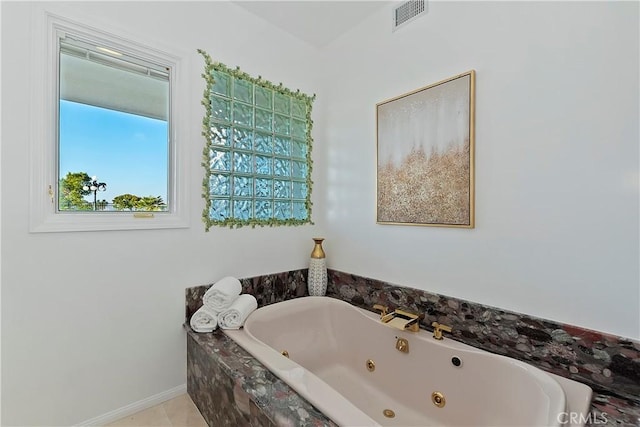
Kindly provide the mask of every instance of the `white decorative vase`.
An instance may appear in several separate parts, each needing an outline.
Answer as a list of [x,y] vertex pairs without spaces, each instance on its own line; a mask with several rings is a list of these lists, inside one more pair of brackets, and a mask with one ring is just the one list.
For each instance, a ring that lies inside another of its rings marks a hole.
[[322,242],[325,238],[313,238],[315,245],[311,255],[308,274],[308,292],[310,296],[323,296],[326,294],[327,286],[327,271],[325,253],[322,247]]

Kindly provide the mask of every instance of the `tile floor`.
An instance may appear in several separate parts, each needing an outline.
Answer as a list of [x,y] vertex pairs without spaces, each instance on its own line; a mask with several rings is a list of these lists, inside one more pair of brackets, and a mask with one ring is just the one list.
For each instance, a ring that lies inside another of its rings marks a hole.
[[207,427],[206,423],[195,405],[186,393],[175,398],[150,408],[121,419],[104,427]]

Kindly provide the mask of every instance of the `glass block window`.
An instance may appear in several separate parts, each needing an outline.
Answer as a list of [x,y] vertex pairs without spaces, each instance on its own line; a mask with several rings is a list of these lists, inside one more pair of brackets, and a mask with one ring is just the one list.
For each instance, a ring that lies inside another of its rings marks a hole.
[[206,139],[203,164],[206,172],[203,188],[203,196],[206,202],[203,218],[207,231],[213,225],[234,227],[263,225],[299,225],[311,223],[311,206],[310,197],[312,182],[310,177],[312,168],[311,152],[312,142],[311,132],[312,128],[311,111],[314,98],[298,91],[293,92],[280,84],[276,86],[260,77],[254,78],[238,69],[233,70],[221,63],[213,62],[206,52],[199,50],[205,60],[205,72],[203,76],[207,83],[203,103],[206,113],[203,123],[203,134]]

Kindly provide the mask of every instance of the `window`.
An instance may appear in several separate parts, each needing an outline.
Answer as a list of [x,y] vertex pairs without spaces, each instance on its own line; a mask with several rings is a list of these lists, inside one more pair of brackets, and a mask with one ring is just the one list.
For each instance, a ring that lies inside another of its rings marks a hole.
[[167,197],[169,134],[170,67],[125,54],[113,47],[94,40],[83,39],[64,32],[58,40],[59,63],[58,156],[58,211],[81,211],[98,212],[121,211],[167,211],[172,203]]
[[186,130],[180,123],[181,111],[187,110],[185,93],[187,85],[182,57],[187,55],[153,47],[151,43],[141,44],[84,24],[74,22],[39,9],[36,19],[39,37],[34,37],[33,55],[35,88],[32,92],[31,161],[31,203],[30,232],[113,230],[187,227],[188,223],[188,202],[187,178],[180,175],[187,171]]
[[203,102],[206,108],[203,131],[206,141],[203,164],[205,168],[204,196],[206,204],[203,216],[207,231],[213,225],[234,227],[263,225],[300,225],[310,223],[311,202],[310,197],[312,182],[310,176],[312,167],[311,156],[311,110],[313,97],[278,86],[259,78],[253,78],[238,69],[232,70],[220,63],[214,63],[206,52],[199,51],[205,58],[205,79],[208,85]]

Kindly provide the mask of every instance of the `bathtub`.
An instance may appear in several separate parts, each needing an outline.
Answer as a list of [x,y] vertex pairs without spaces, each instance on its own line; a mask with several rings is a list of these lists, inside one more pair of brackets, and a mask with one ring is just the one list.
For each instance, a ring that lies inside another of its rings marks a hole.
[[[241,330],[224,332],[328,417],[341,426],[559,426],[570,419],[585,420],[591,400],[591,389],[585,385],[545,372],[523,362],[479,350],[448,338],[438,342],[428,331],[411,332],[396,329],[380,322],[378,315],[330,297],[303,297],[263,307],[252,313]],[[398,339],[406,339],[408,353],[397,349]],[[570,417],[574,412],[585,415]]]

